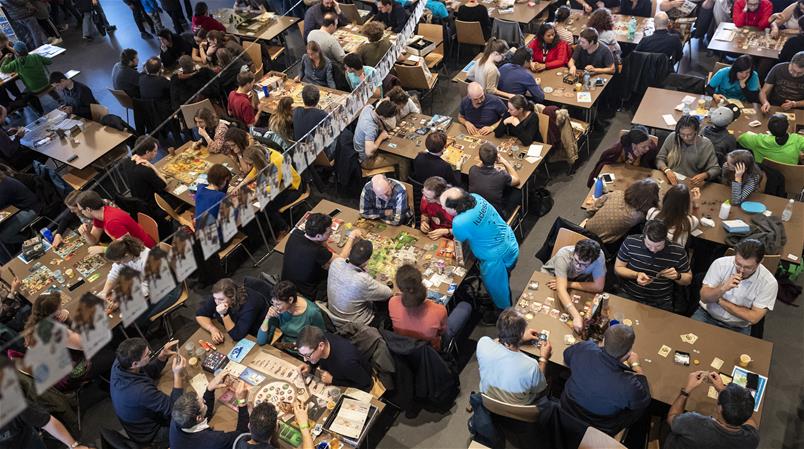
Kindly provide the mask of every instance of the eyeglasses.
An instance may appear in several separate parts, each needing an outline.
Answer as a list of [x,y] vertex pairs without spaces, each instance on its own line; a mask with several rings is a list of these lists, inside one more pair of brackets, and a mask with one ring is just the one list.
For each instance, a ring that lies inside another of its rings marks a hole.
[[299,355],[305,360],[310,360],[315,352],[317,351],[317,348],[313,350],[306,354],[301,352],[302,351],[298,350]]

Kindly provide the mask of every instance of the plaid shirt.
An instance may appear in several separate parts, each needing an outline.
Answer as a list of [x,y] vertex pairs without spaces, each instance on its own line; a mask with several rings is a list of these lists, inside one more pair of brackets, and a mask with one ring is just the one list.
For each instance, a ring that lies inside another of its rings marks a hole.
[[[360,199],[360,215],[365,218],[370,219],[379,219],[388,224],[396,226],[401,224],[409,219],[411,214],[407,199],[407,195],[405,187],[399,182],[392,179],[387,180],[393,185],[389,200],[385,200],[377,196],[373,189],[370,180],[364,187]],[[389,217],[384,213],[389,209],[394,213]]]

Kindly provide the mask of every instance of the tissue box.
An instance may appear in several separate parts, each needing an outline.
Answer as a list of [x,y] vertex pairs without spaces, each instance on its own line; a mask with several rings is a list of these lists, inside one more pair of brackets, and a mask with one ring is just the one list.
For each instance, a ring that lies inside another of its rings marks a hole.
[[739,219],[734,220],[723,220],[722,225],[727,232],[737,234],[746,234],[750,232],[750,226],[746,223]]
[[416,35],[409,39],[406,45],[406,51],[410,54],[421,56],[426,55],[431,52],[435,49],[435,43],[426,39],[421,36]]

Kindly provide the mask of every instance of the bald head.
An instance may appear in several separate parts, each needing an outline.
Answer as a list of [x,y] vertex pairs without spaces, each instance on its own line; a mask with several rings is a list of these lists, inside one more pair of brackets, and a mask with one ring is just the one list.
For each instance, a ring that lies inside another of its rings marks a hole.
[[475,99],[479,98],[484,95],[484,90],[482,85],[477,82],[471,82],[468,86],[467,90],[467,94],[471,99]]
[[386,176],[382,175],[374,175],[371,180],[372,189],[376,195],[382,198],[386,199],[391,195],[392,186],[390,182]]
[[475,207],[477,203],[474,197],[469,192],[457,187],[453,187],[444,191],[440,197],[441,206],[452,216],[459,214]]
[[654,20],[654,30],[663,30],[667,29],[669,21],[669,17],[664,11],[660,11],[655,14]]
[[446,201],[450,199],[454,200],[459,199],[462,195],[462,189],[456,187],[452,187],[445,190],[440,197],[440,201],[442,206],[444,206]]

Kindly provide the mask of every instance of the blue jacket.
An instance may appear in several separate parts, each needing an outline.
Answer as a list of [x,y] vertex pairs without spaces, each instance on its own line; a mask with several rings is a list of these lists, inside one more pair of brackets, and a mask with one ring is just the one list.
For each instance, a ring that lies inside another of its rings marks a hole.
[[136,442],[143,444],[150,443],[158,433],[160,429],[169,425],[171,418],[172,405],[183,393],[183,389],[173,389],[170,396],[163,393],[158,389],[155,380],[158,379],[166,363],[155,358],[137,374],[121,368],[117,359],[113,365],[110,378],[110,394],[115,412],[129,437]]
[[[238,407],[238,414],[236,430],[228,432],[219,431],[209,428],[193,433],[186,432],[180,428],[177,423],[171,421],[169,435],[170,449],[231,449],[238,436],[243,433],[248,432],[249,414],[247,406]],[[207,390],[204,395],[203,399],[207,407],[207,413],[206,417],[209,421],[213,415],[215,400],[214,393]]]
[[152,14],[159,11],[159,7],[156,2],[156,0],[140,0],[141,3],[145,12],[149,14]]

